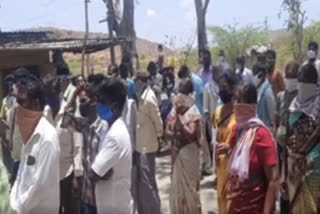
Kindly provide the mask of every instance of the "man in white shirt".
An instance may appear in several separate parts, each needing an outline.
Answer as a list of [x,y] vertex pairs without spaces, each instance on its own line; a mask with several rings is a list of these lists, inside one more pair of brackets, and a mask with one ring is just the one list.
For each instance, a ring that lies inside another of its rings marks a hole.
[[230,69],[231,67],[230,66],[226,60],[225,55],[225,54],[224,50],[219,50],[218,58],[218,62],[217,65],[223,69],[223,71],[231,70]]
[[156,95],[156,96],[158,100],[158,105],[162,104],[161,103],[161,97],[163,86],[163,77],[159,72],[155,63],[156,62],[150,61],[147,67],[147,68],[149,75],[149,77],[150,85],[152,89]]
[[316,67],[318,74],[318,86],[320,83],[320,60],[318,58],[318,43],[314,41],[311,41],[308,45],[308,54],[307,52],[308,60],[302,65],[306,65],[308,63],[314,64],[315,68]]
[[10,202],[13,213],[22,214],[57,214],[59,211],[59,147],[57,134],[54,128],[42,114],[45,103],[42,81],[33,76],[29,76],[18,81],[17,86],[18,91],[17,98],[17,105],[15,109],[15,115],[16,123],[23,143],[22,147],[20,163],[17,178],[10,195]]
[[136,147],[134,157],[137,169],[136,177],[134,183],[137,191],[135,197],[137,205],[138,213],[147,214],[147,213],[160,214],[161,212],[161,207],[155,175],[155,159],[159,146],[159,139],[163,134],[163,125],[158,106],[157,98],[154,92],[148,83],[149,75],[145,72],[138,72],[136,82],[138,99],[137,126],[137,136]]
[[[218,81],[219,77],[221,74],[222,70],[221,68],[217,66],[213,66],[211,70],[212,70],[211,81],[210,81],[205,85],[203,95],[203,110],[205,115],[206,127],[205,125],[206,130],[205,135],[206,138],[211,141],[209,144],[216,143],[216,129],[214,128],[212,123],[215,112],[218,105],[219,97],[219,92]],[[212,166],[215,167],[215,162],[214,158],[210,159],[210,154],[204,156],[205,152],[205,150],[203,156],[202,154],[203,162],[203,171],[208,174],[212,174]],[[206,153],[210,152],[209,148],[208,150]],[[215,148],[214,146],[211,148]]]
[[66,112],[69,112],[69,109],[75,109],[74,105],[77,95],[77,89],[71,82],[69,75],[61,75],[58,77],[61,90],[61,103],[59,111],[54,119],[54,124],[56,128],[58,136],[60,147],[60,210],[60,214],[76,214],[80,207],[79,203],[73,192],[72,184],[76,182],[78,177],[82,176],[81,150],[82,134],[74,130],[71,130],[62,126],[65,116]]
[[132,147],[133,152],[136,146],[136,134],[137,116],[137,108],[136,101],[133,99],[126,98],[126,102],[123,108],[122,114],[122,118],[124,121],[126,125],[130,135]]
[[98,96],[97,112],[99,117],[103,120],[107,121],[109,126],[109,130],[101,143],[100,143],[97,155],[91,166],[91,177],[94,182],[96,182],[95,191],[96,201],[98,214],[132,214],[133,203],[130,190],[131,184],[132,152],[129,132],[121,116],[123,108],[125,104],[127,95],[126,88],[122,81],[116,78],[111,78],[103,81],[98,88],[97,94]]
[[238,56],[236,59],[236,73],[242,80],[244,84],[247,83],[253,83],[253,74],[251,70],[246,67],[245,66],[245,57],[243,56]]

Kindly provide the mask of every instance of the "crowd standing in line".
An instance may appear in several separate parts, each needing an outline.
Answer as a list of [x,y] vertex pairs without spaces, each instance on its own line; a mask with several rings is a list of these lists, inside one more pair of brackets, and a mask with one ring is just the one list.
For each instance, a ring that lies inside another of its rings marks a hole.
[[[277,54],[272,48],[257,54],[254,66],[247,65],[245,55],[236,57],[234,66],[228,63],[223,50],[219,51],[219,60],[214,64],[210,51],[204,50],[201,55],[202,68],[194,73],[185,64],[178,69],[173,64],[167,67],[162,45],[158,46],[158,59],[149,63],[146,70],[132,71],[129,60],[124,57],[121,64],[109,66],[108,74],[92,74],[87,77],[72,76],[66,64],[57,64],[51,72],[40,74],[33,69],[19,68],[4,78],[6,95],[2,101],[0,116],[1,157],[0,166],[0,213],[33,214],[162,214],[161,204],[156,177],[156,157],[163,147],[170,148],[171,162],[170,214],[201,214],[202,208],[200,193],[200,181],[205,176],[214,175],[213,188],[217,189],[217,202],[219,214],[274,214],[278,200],[281,214],[320,214],[320,92],[319,88],[320,72],[320,61],[318,57],[318,42],[310,42],[308,46],[307,59],[301,66],[294,61],[289,62],[283,72],[276,69]],[[63,56],[54,53],[54,61]]]

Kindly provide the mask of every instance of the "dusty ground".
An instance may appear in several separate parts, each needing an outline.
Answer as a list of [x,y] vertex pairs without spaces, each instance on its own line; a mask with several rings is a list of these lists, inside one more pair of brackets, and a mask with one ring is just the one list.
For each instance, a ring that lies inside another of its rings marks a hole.
[[[162,152],[160,156],[157,158],[156,163],[157,172],[156,176],[162,205],[163,214],[170,214],[169,204],[170,184],[170,172],[171,168],[170,159],[168,152]],[[217,195],[216,191],[213,187],[214,175],[203,178],[201,182],[201,190],[200,190],[202,205],[202,214],[218,214],[217,203]],[[279,203],[277,203],[277,208],[275,214],[279,214]]]
[[[169,204],[170,184],[170,169],[171,171],[170,157],[167,152],[158,157],[157,160],[157,179],[159,190],[162,206],[163,214],[170,214]],[[202,212],[204,214],[212,214],[217,213],[217,199],[216,192],[213,187],[214,176],[210,176],[204,178],[201,182],[201,190]]]

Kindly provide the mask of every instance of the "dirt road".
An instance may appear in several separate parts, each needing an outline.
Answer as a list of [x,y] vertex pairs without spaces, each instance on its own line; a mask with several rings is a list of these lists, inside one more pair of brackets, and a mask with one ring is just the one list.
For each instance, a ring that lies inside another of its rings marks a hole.
[[[156,165],[157,171],[157,179],[159,190],[162,206],[163,214],[170,214],[169,204],[170,184],[170,172],[171,170],[170,157],[167,152],[158,157],[157,160]],[[201,190],[202,212],[204,214],[217,214],[217,199],[216,192],[213,187],[213,183],[214,177],[210,176],[204,178],[201,182]]]

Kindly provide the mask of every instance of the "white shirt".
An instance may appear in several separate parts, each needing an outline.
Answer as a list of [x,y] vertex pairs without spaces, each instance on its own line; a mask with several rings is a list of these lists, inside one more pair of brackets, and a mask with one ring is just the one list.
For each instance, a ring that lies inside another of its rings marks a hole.
[[95,189],[96,199],[98,214],[131,214],[132,212],[133,203],[130,190],[131,184],[132,153],[130,138],[127,128],[122,118],[116,120],[110,128],[103,141],[99,146],[99,150],[94,162],[93,161],[92,167],[93,171],[101,177],[103,177],[112,167],[113,171],[113,175],[107,180],[101,180],[96,184]]
[[60,179],[62,180],[70,175],[73,171],[78,178],[83,172],[81,159],[82,137],[81,133],[75,131],[70,129],[61,128],[61,124],[62,124],[65,111],[66,111],[67,101],[63,100],[59,111],[56,117],[54,122],[58,135],[61,150],[60,157]]
[[[20,161],[21,151],[22,146],[23,144],[23,140],[21,136],[19,127],[15,120],[15,108],[14,106],[8,111],[7,120],[8,123],[13,130],[12,141],[12,150],[11,154],[13,159],[15,162]],[[47,104],[44,108],[43,113],[44,117],[46,117],[49,122],[52,123],[52,115],[50,107]]]
[[136,147],[136,134],[137,116],[137,108],[135,100],[131,99],[127,99],[127,100],[122,112],[122,117],[126,125],[130,135],[132,147],[132,151],[134,151]]
[[21,160],[16,181],[13,187],[10,197],[11,209],[18,214],[58,214],[59,210],[59,198],[60,194],[59,189],[59,150],[57,133],[53,126],[42,116],[33,134],[27,143],[22,147]]
[[160,111],[158,105],[156,96],[153,90],[148,86],[143,93],[140,98],[138,102],[137,121],[137,130],[136,147],[136,151],[140,153],[144,153],[144,154],[157,152],[159,146],[158,137],[161,137],[163,133],[163,123],[161,118]]
[[[244,70],[242,74],[241,75],[244,83],[253,83],[253,74],[251,70],[247,68],[244,68]],[[240,70],[238,68],[236,71],[236,74],[240,74]]]
[[[317,70],[318,78],[318,84],[320,84],[320,59],[316,59],[316,62],[315,60],[314,64]],[[309,61],[308,59],[307,61],[303,63],[303,66],[307,64]]]
[[212,118],[213,118],[215,112],[218,105],[219,95],[219,89],[216,83],[212,81],[205,85],[203,95],[203,107],[204,113],[209,113],[211,119]]

